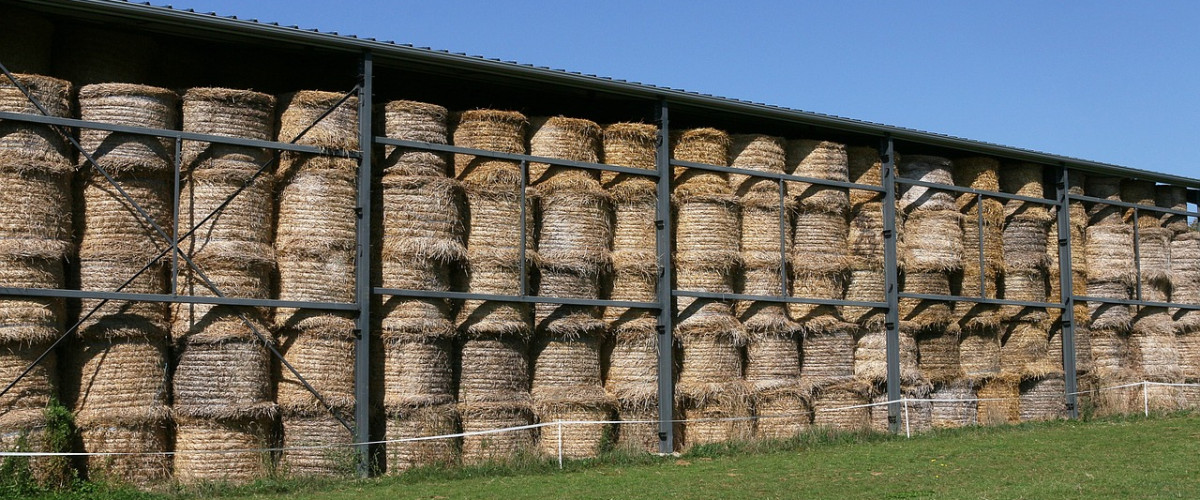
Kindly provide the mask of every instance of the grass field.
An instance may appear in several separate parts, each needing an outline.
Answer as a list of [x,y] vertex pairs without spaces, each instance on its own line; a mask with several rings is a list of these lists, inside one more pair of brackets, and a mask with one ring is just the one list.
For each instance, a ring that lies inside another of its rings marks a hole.
[[421,470],[399,477],[334,481],[267,481],[242,487],[217,487],[150,493],[88,485],[74,491],[38,495],[42,498],[90,498],[120,500],[149,500],[221,497],[226,498],[363,500],[409,498],[554,498],[639,499],[686,498],[709,499],[766,498],[970,498],[993,499],[1026,498],[1200,498],[1200,414],[1180,415],[1052,422],[1006,427],[963,429],[926,434],[909,439],[875,434],[853,435],[810,435],[787,442],[698,447],[679,457],[613,454],[596,460],[571,462],[561,472],[553,462],[538,459],[503,466],[442,470]]

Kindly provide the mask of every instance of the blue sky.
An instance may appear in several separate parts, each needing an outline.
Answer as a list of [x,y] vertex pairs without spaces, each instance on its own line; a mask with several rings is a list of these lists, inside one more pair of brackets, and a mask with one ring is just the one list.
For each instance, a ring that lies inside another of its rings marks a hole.
[[173,6],[405,43],[671,87],[912,128],[1191,177],[1200,175],[1200,2],[1178,1],[901,1],[743,2],[535,1],[523,2],[442,0],[434,2],[367,0],[173,0]]

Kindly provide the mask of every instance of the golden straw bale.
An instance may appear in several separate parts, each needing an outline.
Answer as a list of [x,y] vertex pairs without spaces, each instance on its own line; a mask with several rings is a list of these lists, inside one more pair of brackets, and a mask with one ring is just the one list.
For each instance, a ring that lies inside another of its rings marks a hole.
[[[55,339],[62,333],[64,316],[64,304],[62,299],[35,297],[0,296],[0,344],[42,342]],[[23,288],[60,288],[65,285],[62,259],[39,259],[0,257],[0,282],[10,287]]]
[[[74,151],[62,135],[49,125],[6,121],[0,124],[0,165],[21,165],[25,168],[65,173],[74,167]],[[40,75],[13,74],[17,81],[54,117],[72,117],[71,101],[73,90],[70,82]],[[42,115],[41,111],[7,78],[0,78],[0,111],[6,112]]]
[[751,395],[755,415],[760,418],[755,422],[755,437],[762,439],[785,439],[797,437],[809,429],[812,422],[812,412],[809,402],[809,393],[798,386],[790,385],[755,391]]
[[973,202],[964,207],[963,228],[963,246],[964,254],[963,274],[964,294],[977,295],[981,271],[979,261],[981,241],[983,250],[983,266],[982,271],[985,281],[989,298],[995,298],[996,284],[1004,269],[1006,256],[1004,252],[1004,222],[1002,206],[998,200],[987,199],[983,200],[984,219],[981,227],[977,208]]
[[999,425],[1020,422],[1020,384],[1018,379],[1003,377],[998,377],[983,382],[977,392],[978,401],[978,414],[977,421],[983,425]]
[[[1155,182],[1133,179],[1122,179],[1120,186],[1120,200],[1129,203],[1153,207],[1155,203]],[[1159,227],[1161,219],[1161,213],[1154,211],[1137,209],[1138,228],[1154,228]],[[1123,221],[1128,224],[1134,224],[1134,208],[1123,208]]]
[[[949,301],[901,298],[899,304],[899,314],[902,324],[914,329],[936,329],[948,325],[954,320],[953,303]],[[950,295],[950,276],[944,272],[905,272],[901,280],[900,291],[911,293],[939,295]]]
[[0,198],[0,256],[11,258],[61,259],[73,251],[72,224],[72,192],[69,174],[57,172],[22,168],[18,165],[5,165],[0,158],[0,185],[5,186],[4,194]]
[[681,263],[707,263],[711,265],[733,265],[739,261],[739,201],[733,196],[694,196],[676,205],[675,238],[676,260]]
[[25,73],[49,73],[51,68],[54,28],[54,23],[39,14],[17,8],[7,11],[4,21],[0,21],[0,58],[10,71]]
[[[166,264],[154,264],[135,279],[134,274],[144,266],[139,263],[116,259],[83,258],[79,262],[80,290],[112,291],[129,282],[121,291],[128,293],[162,294],[167,292]],[[161,330],[167,328],[168,303],[129,301],[105,301],[98,299],[85,299],[80,301],[82,318],[89,313],[93,314],[80,324],[79,334],[92,338],[112,336],[119,333],[94,326],[108,318],[144,324],[146,328]],[[182,270],[186,263],[181,263]]]
[[182,483],[189,484],[216,482],[245,483],[266,477],[270,473],[272,460],[269,451],[259,451],[270,447],[273,424],[270,419],[253,417],[206,419],[180,416],[176,419],[175,436],[174,478]]
[[[880,269],[854,269],[848,272],[845,300],[885,302],[885,279],[884,272]],[[878,308],[854,306],[843,306],[842,315],[845,320],[869,328],[874,328],[882,325],[885,319],[884,308]]]
[[1042,376],[1046,374],[1039,362],[1047,357],[1049,346],[1049,324],[1043,318],[1036,315],[1030,316],[1022,314],[1010,319],[1005,324],[1005,331],[1002,338],[1001,355],[1001,364],[1002,374],[1006,376],[1023,377],[1033,377]]
[[1185,380],[1195,380],[1200,379],[1200,336],[1195,332],[1188,332],[1177,335],[1176,339],[1176,345],[1178,352],[1180,369]]
[[[656,147],[658,132],[656,125],[643,123],[623,122],[606,125],[603,130],[602,159],[606,164],[652,170],[656,169],[657,152]],[[631,175],[607,171],[602,171],[600,175],[604,188],[609,189],[616,200],[639,198],[655,191],[656,180],[652,177]]]
[[962,214],[948,210],[915,210],[906,217],[899,244],[904,270],[915,272],[954,271],[962,268],[964,258]]
[[[871,382],[885,381],[887,377],[886,342],[886,329],[881,327],[860,330],[857,334],[857,339],[854,357],[855,363],[854,368],[855,376],[860,380]],[[900,329],[899,334],[900,370],[902,382],[906,384],[914,384],[922,379],[917,363],[917,347],[912,330]]]
[[[789,295],[796,298],[842,300],[846,292],[846,273],[837,271],[833,272],[807,272],[793,269],[792,288]],[[841,323],[837,306],[800,303],[787,303],[789,317],[807,331],[823,331],[829,328],[836,328]]]
[[[333,302],[347,303],[354,301],[354,272],[355,266],[353,252],[348,250],[344,252],[329,253],[322,257],[283,254],[279,254],[279,299],[287,300]],[[305,317],[305,309],[279,308],[276,313],[275,324],[280,327],[292,325]]]
[[759,198],[744,197],[742,201],[740,239],[740,248],[743,262],[747,265],[760,266],[772,265],[777,267],[782,265],[785,253],[792,245],[792,212],[790,203],[782,206],[784,210],[781,215],[781,206],[777,197]]
[[[32,409],[44,409],[52,398],[58,398],[59,383],[57,355],[55,351],[50,351],[44,359],[36,365],[5,394],[0,399],[0,407],[9,410]],[[47,351],[50,346],[48,342],[31,343],[30,342],[0,344],[0,380],[4,380],[6,386],[16,380],[40,356]]]
[[[141,215],[136,207],[106,179],[97,173],[91,172],[83,176],[82,187],[82,204],[77,207],[78,225],[82,228],[79,255],[84,259],[98,256],[111,259],[120,258],[139,265],[146,263],[169,247],[168,236],[159,233],[152,224]],[[172,185],[164,178],[128,174],[113,176],[122,189],[144,211],[150,216],[154,224],[169,235],[172,210]]]
[[[1187,188],[1181,186],[1159,185],[1155,187],[1155,206],[1180,211],[1188,211]],[[1173,234],[1181,234],[1189,231],[1188,220],[1186,216],[1174,214],[1162,214],[1162,226],[1172,231]]]
[[[539,333],[556,336],[600,335],[604,327],[600,308],[592,306],[561,305],[544,303],[534,305],[535,317],[535,328]],[[598,299],[600,290],[599,276],[596,271],[586,270],[582,272],[575,269],[554,267],[543,265],[538,286],[538,296],[559,298]]]
[[1127,225],[1094,225],[1087,228],[1087,242],[1084,250],[1088,264],[1088,277],[1089,283],[1093,281],[1119,281],[1132,285],[1135,280],[1133,242],[1133,228]]
[[[49,415],[45,408],[9,409],[0,414],[0,452],[17,452],[52,453],[72,451],[70,435],[64,436],[62,430],[64,425],[71,425],[66,415]],[[10,474],[21,474],[21,480],[36,487],[53,488],[64,488],[76,478],[71,462],[62,456],[34,456],[15,464],[6,456],[5,465]]]
[[[656,265],[617,268],[612,274],[610,283],[609,298],[615,300],[657,302],[656,293]],[[606,307],[604,311],[604,317],[609,326],[610,333],[617,334],[631,328],[636,329],[636,324],[644,324],[648,321],[653,324],[656,313],[650,310],[613,307]]]
[[[784,172],[785,158],[785,142],[783,138],[759,134],[740,134],[731,136],[731,144],[729,152],[730,166],[741,169],[780,174]],[[740,174],[730,174],[729,180],[735,195],[744,197],[749,196],[778,197],[779,181],[771,179]]]
[[[955,302],[954,309],[957,324],[964,330],[988,330],[998,327],[1005,314],[1011,315],[1011,311],[994,304],[983,304],[966,301]],[[989,295],[997,295],[989,288]]]
[[[342,93],[306,90],[285,95],[280,100],[281,110],[278,137],[281,142],[294,142],[298,144],[330,148],[358,149],[358,97],[352,96],[339,103],[343,97]],[[329,109],[333,109],[329,114],[321,118]],[[291,153],[283,153],[287,157]]]
[[[536,419],[541,423],[552,423],[558,421],[606,421],[611,419],[612,404],[606,398],[601,388],[597,386],[564,388],[535,395],[534,411]],[[562,456],[569,458],[594,458],[601,452],[611,432],[611,424],[597,423],[582,424],[553,425],[540,428],[539,450],[546,455],[555,455],[561,450]]]
[[870,202],[857,205],[851,210],[849,218],[848,247],[851,258],[855,265],[863,267],[882,268],[884,259],[884,250],[882,202]]
[[[658,453],[659,448],[659,432],[657,399],[645,403],[639,402],[626,403],[619,400],[616,407],[617,419],[623,422],[617,425],[616,439],[616,448],[644,452]],[[682,423],[673,423],[677,436],[682,435]]]
[[[1121,178],[1104,176],[1088,175],[1085,182],[1085,192],[1087,196],[1109,200],[1121,201]],[[1100,203],[1090,203],[1088,208],[1089,224],[1093,226],[1102,225],[1117,225],[1122,224],[1124,208]]]
[[869,387],[858,381],[854,381],[821,388],[815,391],[812,401],[813,417],[813,427],[833,429],[843,431],[860,431],[870,427],[870,408],[860,405],[866,405],[870,400],[868,393]]
[[545,261],[561,266],[608,267],[611,263],[609,247],[612,236],[611,215],[612,209],[610,200],[603,190],[580,190],[572,189],[557,191],[541,196],[540,224],[536,246],[539,257]]
[[444,338],[417,338],[415,339],[400,339],[384,342],[384,387],[383,391],[384,405],[389,408],[399,408],[421,406],[454,400],[455,395],[454,376],[455,348],[452,340]]
[[[385,439],[389,441],[452,434],[458,432],[458,413],[455,405],[446,403],[424,406],[416,406],[391,408],[386,423]],[[395,442],[387,443],[386,460],[389,474],[396,474],[415,467],[454,465],[457,461],[457,452],[462,438],[447,438],[447,439]]]
[[807,334],[801,343],[800,383],[805,387],[817,388],[840,383],[853,379],[855,375],[855,358],[856,340],[854,334],[855,326],[844,325],[840,328],[832,328],[825,332]]
[[638,402],[651,403],[656,401],[658,374],[657,370],[658,348],[658,337],[651,324],[640,335],[635,337],[631,332],[615,339],[607,358],[605,388],[613,397],[627,407]]
[[978,403],[976,399],[976,388],[970,380],[960,380],[935,385],[933,390],[928,397],[933,400],[930,405],[930,426],[935,429],[964,427],[977,424]]
[[[1010,300],[1044,302],[1048,300],[1047,281],[1047,272],[1040,269],[1029,269],[1027,270],[1009,270],[1004,276],[1003,298]],[[1020,310],[1021,306],[1005,306],[1004,310]]]
[[1127,330],[1116,330],[1092,328],[1090,332],[1090,341],[1092,365],[1092,372],[1104,377],[1122,376],[1128,373],[1129,369],[1127,362],[1129,348],[1129,336]]
[[465,194],[457,181],[440,177],[387,174],[382,179],[383,195],[383,219],[382,252],[385,264],[390,261],[405,261],[409,257],[431,258],[443,262],[459,261],[466,257],[464,216],[465,208]]
[[[899,157],[897,172],[899,177],[932,183],[953,185],[952,164],[950,160],[942,157],[917,155],[904,155]],[[918,209],[930,211],[944,211],[957,210],[954,193],[923,186],[900,184],[897,189],[899,208],[906,212]]]
[[[188,89],[183,95],[182,110],[183,131],[212,135],[259,140],[274,140],[276,98],[270,95],[246,90],[209,87]],[[192,172],[210,168],[254,172],[271,159],[271,152],[265,149],[185,140],[182,147],[184,167]]]
[[[218,253],[227,258],[247,258],[273,260],[272,243],[274,215],[274,186],[271,177],[262,176],[252,179],[242,171],[209,168],[191,172],[182,188],[180,199],[179,220],[182,232],[199,225],[193,235],[180,242],[189,254],[204,253]],[[223,246],[220,253],[208,249],[208,245]],[[204,224],[199,223],[211,215]]]
[[261,341],[230,339],[224,341],[204,342],[192,338],[177,345],[175,352],[173,384],[174,408],[177,414],[205,418],[221,418],[256,415],[271,416],[275,411],[271,373],[271,355]]
[[601,342],[599,336],[591,335],[565,337],[542,335],[535,339],[532,350],[533,361],[531,383],[531,390],[535,402],[545,400],[555,392],[567,388],[594,388],[598,391],[602,386],[600,356]]
[[[282,444],[279,467],[285,475],[300,477],[325,476],[349,476],[355,472],[357,449],[348,445],[355,442],[354,433],[342,425],[326,408],[318,408],[307,411],[284,411],[281,416]],[[353,406],[333,409],[351,426],[355,425]]]
[[957,325],[952,324],[943,331],[923,332],[916,335],[916,341],[918,353],[918,367],[922,374],[932,383],[946,383],[960,378],[965,374],[961,361],[960,344],[961,332]]
[[[871,146],[849,146],[846,148],[848,163],[849,182],[875,186],[882,186],[882,164],[879,149]],[[850,197],[852,208],[858,207],[866,203],[877,202],[883,200],[883,192],[860,190],[850,190]]]
[[[793,324],[788,317],[786,304],[762,301],[738,301],[735,306],[739,320],[749,332],[780,331],[791,331],[797,329],[797,325]],[[781,277],[780,268],[769,268],[747,269],[742,275],[746,282],[739,289],[741,293],[760,295],[777,296],[782,293],[780,287]]]
[[469,339],[462,344],[461,351],[461,363],[458,393],[458,400],[462,402],[528,402],[531,379],[529,370],[530,364],[529,347],[524,340],[507,337],[483,337]]
[[[599,163],[602,131],[599,125],[589,120],[557,116],[553,117],[535,117],[530,120],[529,150],[531,155],[590,163]],[[537,186],[539,191],[547,193],[562,189],[577,189],[594,190],[599,187],[599,170],[560,167],[542,163],[529,163],[529,180],[531,185]]]
[[168,432],[171,422],[163,417],[148,418],[135,408],[133,412],[116,411],[99,419],[75,417],[83,452],[97,454],[86,457],[86,467],[89,480],[144,485],[155,483],[168,478],[170,474],[172,458],[164,453],[170,451]]
[[1033,421],[1063,419],[1067,416],[1064,396],[1067,389],[1062,375],[1052,375],[1021,381],[1019,392],[1019,404],[1020,421]]
[[[710,128],[699,128],[680,131],[671,131],[671,157],[676,160],[721,166],[728,166],[728,153],[731,142],[729,135],[722,131]],[[673,173],[674,196],[682,198],[693,196],[730,195],[733,191],[726,173],[707,170],[675,167]]]
[[[849,181],[848,155],[843,144],[833,142],[805,139],[787,141],[787,162],[785,172],[792,175],[844,182]],[[800,182],[787,182],[788,196],[795,199],[802,211],[844,214],[850,207],[850,195],[846,188],[833,187]]]
[[753,423],[749,418],[751,414],[749,398],[744,384],[737,382],[730,382],[715,390],[705,398],[689,399],[681,408],[682,418],[689,421],[684,423],[682,441],[686,447],[704,444],[746,440],[752,436]]
[[[355,362],[355,339],[350,335],[335,335],[331,332],[319,332],[301,330],[282,333],[280,340],[280,350],[284,358],[330,405],[349,407],[356,401],[354,373],[349,367],[353,367]],[[276,388],[276,401],[287,411],[297,410],[308,411],[324,408],[317,399],[290,370],[281,365]]]
[[[517,112],[490,110],[473,110],[458,113],[455,120],[457,124],[453,132],[453,144],[462,147],[517,154],[526,154],[525,129],[528,123],[525,116]],[[457,154],[454,159],[455,167],[455,176],[471,185],[483,187],[512,186],[519,185],[522,173],[520,163],[470,155]]]
[[682,349],[678,375],[677,392],[678,396],[690,400],[704,401],[727,390],[730,383],[741,380],[743,368],[743,361],[740,348],[741,341],[726,335],[686,335],[679,338]]
[[1172,277],[1172,261],[1171,246],[1172,234],[1169,229],[1156,227],[1152,228],[1147,227],[1139,229],[1138,248],[1138,263],[1142,281],[1143,300],[1166,302],[1170,293]]
[[[1000,161],[993,158],[978,156],[956,158],[952,160],[953,166],[952,176],[956,185],[983,191],[1000,191]],[[977,196],[967,193],[963,193],[958,196],[958,206],[960,210],[964,209],[967,205],[974,202]]]
[[657,261],[656,248],[657,236],[654,198],[641,202],[614,202],[614,215],[612,249],[612,260],[615,268],[626,268],[639,265],[643,266],[652,265]]
[[1003,255],[1006,271],[1046,270],[1049,264],[1047,241],[1050,229],[1049,219],[1039,219],[1019,215],[1008,218],[1003,229]]
[[[464,436],[462,443],[462,463],[467,464],[477,464],[508,459],[523,453],[532,452],[534,445],[534,432],[531,428],[486,434]],[[463,433],[468,433],[531,425],[533,421],[532,411],[527,403],[462,403],[458,405]]]
[[793,228],[794,236],[788,256],[796,272],[835,272],[845,270],[849,263],[849,224],[845,215],[822,212],[808,212],[800,211],[793,216]]
[[[1200,304],[1200,232],[1192,231],[1178,235],[1171,244],[1173,284],[1172,300],[1179,303],[1192,304]],[[1187,333],[1200,331],[1200,311],[1180,309],[1172,312],[1177,322],[1178,330],[1183,333]]]
[[[352,169],[312,167],[312,161],[306,161],[305,166],[290,172],[281,178],[278,207],[278,225],[275,243],[276,249],[281,253],[301,253],[318,256],[326,252],[336,252],[353,249],[356,242],[355,236],[356,174]],[[311,157],[314,161],[321,157]]]
[[[1124,330],[1130,326],[1132,320],[1130,306],[1122,304],[1113,304],[1097,302],[1088,302],[1088,309],[1092,327],[1104,330]],[[1132,299],[1132,292],[1130,286],[1124,282],[1102,281],[1089,281],[1088,286],[1088,295],[1092,297],[1128,300]]]
[[801,341],[794,332],[784,331],[780,332],[763,332],[750,335],[746,346],[745,379],[754,391],[763,391],[782,385],[795,385],[801,378]]
[[1180,364],[1181,360],[1172,319],[1166,309],[1147,307],[1140,310],[1133,322],[1129,343],[1129,368],[1139,375],[1143,380],[1172,383],[1183,381],[1183,374]]
[[[82,86],[78,94],[80,118],[84,120],[118,125],[165,129],[176,129],[179,123],[178,106],[178,95],[171,90],[141,85],[118,83],[102,83]],[[85,128],[80,130],[79,142],[85,152],[109,173],[122,172],[133,172],[165,174],[174,171],[174,140],[167,138],[112,132]]]
[[996,327],[985,329],[963,329],[959,343],[959,359],[963,372],[963,376],[973,379],[984,378],[999,375],[1001,371],[1001,336]]
[[[532,329],[532,315],[528,304],[509,302],[469,300],[464,301],[456,319],[458,328],[469,335],[484,334],[496,334],[526,336],[530,334]],[[515,265],[495,264],[484,261],[480,263],[472,263],[467,271],[467,290],[474,293],[486,293],[515,295],[519,294],[519,267]]]
[[[1001,189],[1005,192],[1022,196],[1037,198],[1044,198],[1043,166],[1038,164],[1023,162],[1010,162],[1004,164],[1000,172],[1000,181]],[[1005,204],[1005,213],[1010,216],[1020,214],[1035,218],[1048,218],[1047,206],[1018,200],[1007,200]]]
[[139,414],[145,419],[160,420],[168,416],[167,395],[169,391],[167,343],[165,337],[161,335],[128,336],[109,339],[73,341],[65,352],[62,391],[64,401],[80,416],[101,420],[116,414],[130,415]]
[[[521,227],[521,203],[519,191],[516,187],[492,190],[468,187],[466,191],[468,207],[466,243],[468,251],[468,259],[479,260],[490,260],[516,266],[519,260],[519,253],[522,230],[524,229],[527,243],[531,243],[535,240],[533,230],[533,206],[531,201],[527,199],[525,227]],[[528,258],[534,258],[533,245],[529,244]]]
[[[424,142],[443,145],[449,142],[448,110],[439,105],[407,100],[389,101],[384,108],[384,132],[387,137],[402,140]],[[448,173],[447,154],[437,152],[385,146],[383,168],[385,175],[445,177]]]

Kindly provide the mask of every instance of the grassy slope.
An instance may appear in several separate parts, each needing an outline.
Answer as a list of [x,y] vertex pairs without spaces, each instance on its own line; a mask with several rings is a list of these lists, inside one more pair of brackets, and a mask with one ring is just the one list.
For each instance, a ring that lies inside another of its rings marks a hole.
[[[542,463],[517,471],[445,471],[366,481],[316,484],[265,485],[226,491],[184,492],[184,497],[213,495],[270,499],[388,500],[399,498],[705,498],[1172,498],[1195,498],[1200,492],[1200,414],[1160,418],[1046,423],[1012,427],[959,430],[924,435],[911,439],[879,437],[843,437],[764,446],[697,449],[683,457],[662,459],[632,458],[599,465],[575,464],[562,473]],[[115,491],[101,496],[108,498],[132,498]]]

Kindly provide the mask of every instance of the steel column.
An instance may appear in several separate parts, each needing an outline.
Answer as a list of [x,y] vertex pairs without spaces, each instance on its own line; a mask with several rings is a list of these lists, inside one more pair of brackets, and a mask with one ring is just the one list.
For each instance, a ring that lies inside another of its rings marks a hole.
[[669,105],[662,99],[656,111],[659,128],[656,150],[656,164],[658,172],[656,214],[656,251],[658,258],[658,271],[657,294],[660,305],[657,328],[658,344],[658,384],[659,450],[662,454],[674,452],[674,381],[673,336],[674,304],[672,292],[671,217],[671,182],[669,119]]
[[373,59],[370,51],[364,51],[362,55],[359,91],[359,142],[362,154],[359,160],[357,195],[356,299],[358,307],[356,327],[355,399],[355,438],[359,445],[358,475],[368,477],[373,471],[370,448],[367,443],[371,441],[370,429],[371,391],[371,330],[370,325],[372,292],[370,280],[371,253],[370,249],[371,223],[372,154],[373,92]]
[[1066,405],[1071,418],[1078,418],[1078,406],[1076,368],[1074,299],[1072,264],[1072,249],[1069,201],[1069,173],[1066,165],[1060,165],[1056,186],[1058,206],[1057,212],[1060,283],[1060,297],[1063,307],[1061,319],[1062,355],[1064,374]]
[[885,291],[885,297],[888,305],[885,319],[886,335],[887,389],[888,399],[893,402],[888,405],[888,416],[889,430],[894,433],[900,430],[899,426],[902,408],[899,402],[901,395],[900,379],[899,293],[896,221],[896,185],[894,143],[892,137],[886,136],[881,146],[881,162],[884,197],[882,211],[883,219]]

